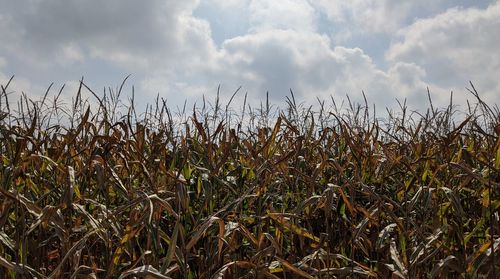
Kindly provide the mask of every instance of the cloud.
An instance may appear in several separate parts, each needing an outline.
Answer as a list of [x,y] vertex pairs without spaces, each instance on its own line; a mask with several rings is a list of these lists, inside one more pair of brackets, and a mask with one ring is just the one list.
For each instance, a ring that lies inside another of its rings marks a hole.
[[193,12],[193,16],[204,19],[209,22],[211,30],[212,37],[215,43],[219,45],[225,40],[233,37],[242,35],[247,33],[250,27],[250,16],[248,10],[250,0],[203,0],[205,1],[200,1],[200,3]]
[[75,43],[68,43],[66,44],[61,46],[61,52],[56,55],[56,59],[60,65],[70,65],[76,63],[80,63],[84,61],[85,57],[83,53],[83,51],[79,45]]
[[334,0],[319,0],[315,1],[309,1],[319,9],[323,11],[331,21],[339,23],[346,23],[351,30],[356,29],[363,32],[393,32],[417,15],[422,13],[431,11],[439,6],[438,3],[443,1],[432,1],[428,0],[418,1],[378,0],[354,0],[350,1]]
[[248,5],[251,0],[205,0],[199,4],[202,5],[207,2],[210,5],[215,6],[219,9],[223,9],[229,11],[236,8],[242,8],[248,6]]
[[[500,47],[500,3],[496,3],[485,9],[467,8],[457,8],[449,10],[433,18],[419,20],[398,32],[398,39],[394,42],[385,55],[389,61],[414,63],[425,70],[430,81],[437,83],[442,87],[463,93],[468,80],[474,82],[483,95],[493,101],[497,101],[500,90],[500,82],[497,77],[500,76],[500,55],[497,51]],[[460,94],[462,102],[467,95]]]
[[[383,107],[393,104],[395,99],[409,98],[416,107],[424,106],[427,85],[433,91],[445,96],[448,87],[468,79],[467,71],[474,69],[484,74],[478,64],[482,64],[493,73],[497,73],[498,67],[487,53],[494,52],[493,47],[498,45],[494,38],[474,38],[474,31],[494,34],[498,34],[494,12],[483,24],[476,14],[486,13],[478,9],[455,9],[424,20],[416,20],[422,13],[431,16],[450,5],[450,0],[414,2],[406,1],[384,0],[380,2],[355,0],[351,2],[331,1],[282,0],[278,1],[244,0],[222,1],[218,0],[196,1],[153,0],[146,4],[130,0],[90,1],[23,0],[8,2],[0,13],[0,33],[6,40],[0,47],[0,51],[11,71],[17,71],[35,84],[45,84],[48,80],[57,78],[59,82],[78,79],[83,75],[100,88],[131,74],[139,84],[138,90],[146,103],[158,92],[175,104],[182,104],[185,98],[199,102],[202,93],[213,97],[218,84],[222,84],[222,97],[227,99],[240,84],[254,102],[264,99],[267,90],[275,102],[281,103],[292,88],[299,99],[315,102],[315,97],[326,98],[350,94],[353,99],[360,99],[362,89],[371,101]],[[370,34],[364,45],[352,40],[344,45],[335,40],[345,34],[344,43],[349,41],[350,35]],[[486,75],[480,82],[491,91],[498,87],[492,75]],[[460,33],[476,39],[459,41]],[[384,58],[384,49],[393,39],[393,43]],[[335,30],[331,33],[324,32],[328,23]],[[372,39],[380,34],[382,38],[374,44]],[[462,75],[448,75],[452,71],[461,71]],[[454,14],[445,20],[446,14]],[[451,48],[462,43],[462,47]]]
[[[1,64],[0,67],[0,84],[3,89],[0,89],[1,90],[5,89],[10,106],[11,110],[16,110],[17,108],[15,105],[22,95],[23,94],[30,94],[27,96],[35,98],[43,96],[39,88],[35,86],[27,79],[23,77],[14,77],[8,85],[8,83],[12,76],[5,73]],[[2,90],[1,93],[0,108],[4,109],[5,103],[4,97]],[[0,62],[2,59],[0,56]]]
[[365,91],[371,102],[383,107],[396,104],[395,98],[401,99],[406,98],[415,99],[415,106],[422,105],[421,101],[426,92],[426,85],[422,80],[426,74],[423,69],[413,63],[397,63],[387,71],[380,70],[368,55],[358,48],[332,47],[330,39],[326,36],[315,33],[286,30],[272,29],[242,36],[227,40],[223,43],[215,63],[195,74],[206,78],[198,85],[205,84],[209,81],[220,81],[224,87],[230,88],[227,93],[241,85],[249,94],[250,99],[257,103],[264,98],[267,91],[274,102],[282,102],[292,89],[297,97],[310,103],[316,102],[316,98],[325,99],[332,94],[343,99],[347,93],[355,100],[361,101],[361,91]]
[[[19,77],[23,76],[34,83],[45,86],[52,80],[58,84],[76,82],[83,74],[96,91],[115,82],[120,82],[128,73],[141,80],[147,78],[159,78],[158,73],[163,74],[162,78],[168,80],[162,84],[188,83],[192,72],[199,71],[213,60],[217,50],[211,36],[211,30],[207,21],[194,17],[192,12],[200,3],[195,0],[180,1],[168,0],[156,0],[145,3],[129,0],[112,0],[104,2],[95,0],[83,1],[70,0],[66,1],[49,0],[45,1],[20,0],[7,3],[0,13],[0,35],[5,39],[0,46],[0,52],[10,64],[9,71],[15,71]],[[160,91],[167,91],[179,99],[183,97],[178,91],[158,88],[153,91],[142,92],[147,98],[142,98],[144,103],[151,100],[146,95]],[[27,92],[31,95],[35,96],[35,92]],[[17,83],[21,78],[16,78]]]
[[274,29],[288,29],[313,32],[316,28],[315,18],[316,16],[316,12],[312,6],[307,1],[299,0],[282,0],[276,1],[254,0],[250,2],[249,8],[251,29],[251,30],[256,31]]
[[7,27],[2,29],[2,34],[7,34],[11,39],[3,46],[6,51],[13,52],[23,51],[25,61],[50,64],[53,57],[66,57],[67,62],[80,62],[86,57],[108,60],[126,68],[138,67],[145,69],[178,57],[199,59],[203,54],[199,44],[203,44],[210,48],[210,29],[207,23],[191,16],[192,10],[198,5],[198,1],[190,0],[186,1],[160,0],[149,1],[147,5],[141,2],[112,0],[104,2],[92,0],[83,2],[74,0],[62,1],[53,0],[41,1],[26,1],[10,4],[12,13],[3,13],[0,19]]
[[417,20],[423,18],[431,18],[451,8],[460,7],[473,7],[484,8],[494,1],[486,0],[469,1],[463,0],[423,0],[419,1],[383,0],[353,0],[349,1],[337,0],[309,0],[312,6],[322,13],[326,15],[328,19],[336,25],[335,29],[342,37],[349,33],[361,33],[366,34],[372,32],[390,34],[397,31],[401,28],[411,24]]

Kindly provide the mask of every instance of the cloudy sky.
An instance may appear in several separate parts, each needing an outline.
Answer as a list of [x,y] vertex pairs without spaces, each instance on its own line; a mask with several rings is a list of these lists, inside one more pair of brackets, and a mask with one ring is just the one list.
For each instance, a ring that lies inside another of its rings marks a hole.
[[186,100],[190,103],[200,102],[203,95],[211,100],[221,84],[221,97],[226,100],[241,85],[240,100],[246,91],[250,101],[256,103],[263,99],[268,91],[272,102],[281,105],[292,88],[297,99],[306,103],[314,103],[317,97],[328,100],[332,96],[341,99],[347,94],[359,101],[364,90],[369,102],[385,107],[396,104],[396,100],[406,99],[415,108],[426,107],[428,86],[436,103],[445,104],[452,90],[457,103],[471,97],[465,91],[470,79],[488,102],[500,103],[500,5],[499,1],[431,0],[412,1],[406,0],[269,0],[156,0],[146,1],[124,0],[17,0],[3,1],[0,13],[0,84],[4,84],[11,75],[16,75],[13,86],[9,88],[13,98],[23,91],[30,97],[40,97],[52,81],[56,88],[66,84],[64,95],[69,100],[74,94],[79,79],[83,76],[87,84],[101,94],[104,87],[116,88],[127,74],[131,74],[124,93],[129,95],[133,84],[139,103],[152,102],[157,93],[166,99],[171,106],[178,106]]

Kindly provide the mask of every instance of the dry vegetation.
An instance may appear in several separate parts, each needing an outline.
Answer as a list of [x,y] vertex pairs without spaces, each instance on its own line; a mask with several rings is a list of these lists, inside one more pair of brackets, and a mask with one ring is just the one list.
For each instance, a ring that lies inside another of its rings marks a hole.
[[[296,104],[292,93],[286,110],[280,111],[265,104],[259,109],[232,113],[218,102],[184,113],[172,114],[161,98],[142,115],[137,116],[133,104],[124,110],[118,101],[121,89],[97,98],[100,106],[90,108],[79,92],[71,105],[63,106],[48,94],[40,102],[22,98],[14,110],[7,101],[10,84],[3,84],[0,98],[0,277],[5,278],[321,278],[456,278],[494,277],[500,271],[499,247],[500,167],[500,114],[498,108],[483,103],[472,86],[471,92],[478,103],[456,118],[453,105],[443,109],[431,107],[425,114],[410,112],[403,103],[398,113],[388,112],[384,121],[375,119],[366,106],[349,103],[345,111],[321,102],[316,113]],[[80,90],[90,90],[82,81]]]

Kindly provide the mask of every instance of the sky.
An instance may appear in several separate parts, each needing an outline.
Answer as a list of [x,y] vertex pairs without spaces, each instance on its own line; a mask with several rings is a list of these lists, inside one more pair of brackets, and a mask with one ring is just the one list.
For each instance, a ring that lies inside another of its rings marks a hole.
[[[124,87],[124,96],[130,96],[133,86],[138,106],[153,102],[157,95],[166,99],[169,106],[180,107],[186,100],[189,105],[200,104],[203,99],[214,100],[219,84],[221,100],[227,102],[235,90],[242,86],[233,103],[241,102],[246,92],[251,105],[265,100],[267,91],[271,102],[281,107],[292,89],[296,100],[305,104],[313,104],[320,100],[344,100],[347,93],[354,101],[361,101],[363,91],[369,103],[381,107],[391,107],[406,99],[411,108],[422,109],[428,107],[427,92],[428,87],[435,105],[447,105],[452,91],[455,103],[460,105],[472,97],[466,90],[471,80],[483,99],[497,105],[500,99],[500,1],[431,0],[411,1],[407,0],[272,0],[154,0],[146,1],[124,0],[21,0],[11,1],[3,0],[0,18],[0,84],[4,85],[11,76],[16,75],[9,89],[10,99],[15,99],[23,92],[30,98],[41,98],[50,84],[54,83],[53,96],[62,85],[66,85],[61,97],[68,102],[75,96],[81,77],[96,93],[103,94],[104,87],[116,90],[126,76],[131,75]],[[87,91],[84,96],[93,98]]]

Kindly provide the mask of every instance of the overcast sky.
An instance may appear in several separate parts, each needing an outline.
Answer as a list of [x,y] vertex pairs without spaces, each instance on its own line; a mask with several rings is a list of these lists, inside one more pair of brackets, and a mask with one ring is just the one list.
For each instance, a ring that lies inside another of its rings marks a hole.
[[57,87],[68,84],[63,96],[69,100],[75,93],[77,83],[82,76],[96,92],[102,93],[105,86],[116,88],[127,74],[131,74],[124,93],[129,95],[133,84],[139,103],[152,102],[158,93],[174,107],[186,101],[190,103],[201,102],[201,97],[213,98],[220,83],[222,97],[226,100],[241,85],[240,100],[246,91],[251,102],[260,102],[268,90],[272,102],[282,106],[291,88],[300,101],[313,104],[316,99],[342,98],[347,94],[359,101],[364,90],[369,102],[388,107],[405,98],[415,108],[426,107],[428,86],[436,103],[445,104],[453,90],[456,102],[463,102],[468,96],[465,89],[470,79],[486,100],[498,104],[500,99],[500,5],[499,1],[413,0],[276,0],[270,1],[252,0],[155,0],[147,1],[125,0],[21,0],[11,1],[3,0],[0,12],[0,84],[4,84],[11,75],[16,75],[11,91],[13,98],[23,91],[30,97],[40,97],[51,82]]

